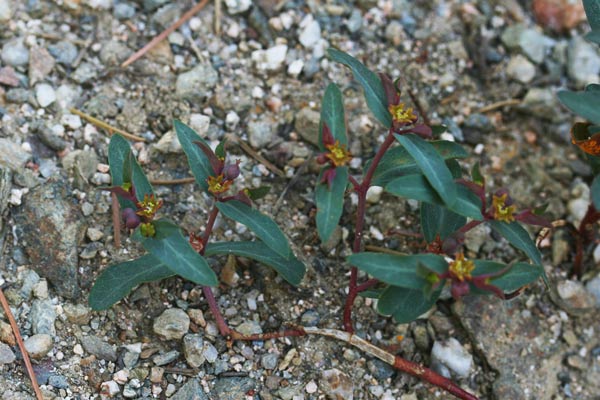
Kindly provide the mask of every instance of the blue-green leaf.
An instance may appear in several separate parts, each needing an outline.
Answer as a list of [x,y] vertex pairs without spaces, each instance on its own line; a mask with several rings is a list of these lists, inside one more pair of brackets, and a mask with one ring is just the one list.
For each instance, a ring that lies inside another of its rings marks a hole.
[[208,158],[200,148],[194,142],[199,141],[204,143],[208,146],[204,140],[191,128],[178,120],[174,120],[174,128],[180,143],[187,157],[191,172],[199,186],[206,192],[208,188],[207,179],[214,174],[212,167]]
[[508,223],[500,221],[488,221],[493,230],[494,230],[506,239],[511,244],[515,247],[523,251],[535,264],[540,265],[542,264],[541,255],[538,249],[526,230],[517,222],[515,221]]
[[322,170],[315,192],[315,198],[317,209],[316,219],[317,229],[321,241],[326,242],[337,227],[343,211],[344,197],[345,192],[348,181],[348,167],[337,167],[336,174],[330,189],[327,183],[321,183],[321,178],[324,172]]
[[420,213],[421,227],[425,240],[430,243],[439,235],[442,241],[462,227],[466,222],[466,218],[449,210],[445,207],[433,204],[423,203],[421,206]]
[[[385,153],[375,171],[372,181],[373,185],[384,186],[389,183],[392,179],[409,174],[419,173],[420,171],[412,156],[407,152],[405,148],[401,146],[397,146],[390,149]],[[469,155],[464,148],[455,142],[439,140],[428,142],[444,160],[448,160],[460,158],[465,158]],[[371,163],[369,161],[365,166],[365,171],[369,168]]]
[[413,158],[429,182],[443,200],[448,206],[452,206],[456,201],[457,188],[452,175],[445,163],[443,159],[431,144],[417,136],[412,134],[404,135],[399,135],[395,134],[395,137]]
[[368,273],[377,279],[385,283],[395,286],[422,290],[424,286],[428,284],[417,272],[417,268],[421,265],[437,273],[442,274],[447,270],[448,264],[442,256],[432,254],[402,255],[368,252],[360,252],[352,255],[348,257],[348,263]]
[[293,256],[287,239],[275,222],[270,218],[249,206],[237,200],[223,202],[217,202],[218,209],[227,217],[244,225],[254,232],[258,238],[262,240],[265,244],[277,253],[284,258],[288,259]]
[[259,241],[247,242],[228,242],[208,243],[205,253],[206,256],[230,254],[242,257],[250,258],[273,268],[289,283],[295,286],[299,285],[306,271],[305,265],[292,255],[288,258],[283,258],[262,242]]
[[594,179],[591,186],[591,195],[593,204],[596,209],[596,210],[600,210],[600,175],[596,175]]
[[583,0],[584,9],[589,23],[592,31],[586,35],[586,39],[596,43],[596,44],[600,44],[600,2],[597,0]]
[[[447,207],[434,189],[423,175],[419,174],[411,174],[393,180],[384,188],[391,194],[428,203]],[[481,201],[478,196],[460,184],[457,188],[457,199],[453,206],[448,208],[458,214],[477,220],[482,220],[481,207]]]
[[179,227],[169,221],[163,219],[153,222],[156,230],[156,237],[142,237],[142,246],[151,254],[173,272],[182,277],[197,284],[205,286],[217,286],[218,282],[215,274],[208,265],[205,259],[192,248],[188,240],[184,238]]
[[[113,186],[122,186],[126,183],[132,183],[136,191],[136,198],[141,201],[147,193],[149,195],[153,194],[152,187],[132,152],[128,141],[119,134],[113,134],[110,140],[109,146],[108,157],[111,176]],[[135,204],[131,201],[119,198],[119,202],[122,208],[135,208]]]
[[593,124],[600,125],[600,109],[597,104],[600,104],[600,91],[594,90],[588,90],[580,92],[576,92],[565,90],[558,92],[558,97],[561,102],[574,113],[593,123]]
[[94,310],[103,310],[110,307],[128,295],[133,288],[142,283],[156,281],[164,279],[174,275],[174,273],[157,259],[151,255],[147,254],[137,259],[113,265],[105,269],[97,278],[90,292],[88,300],[90,307]]
[[322,152],[326,150],[323,144],[322,132],[323,128],[323,124],[327,124],[334,139],[340,142],[340,144],[347,144],[347,136],[345,123],[344,106],[342,96],[342,94],[337,85],[330,83],[326,89],[322,101],[319,134],[319,146]]
[[[513,264],[508,271],[502,275],[490,279],[490,284],[494,285],[502,290],[506,293],[514,292],[522,287],[532,283],[541,277],[545,277],[545,272],[542,266],[522,262]],[[506,264],[484,260],[474,260],[476,267],[473,272],[473,276],[477,276],[498,273],[508,267]]]
[[327,50],[331,59],[345,65],[351,69],[356,80],[362,85],[367,105],[376,118],[387,128],[391,128],[392,119],[388,109],[387,99],[383,85],[379,77],[373,72],[367,68],[359,61],[346,53],[336,49],[332,48]]
[[393,286],[389,286],[381,295],[377,304],[378,312],[384,315],[392,315],[395,321],[401,324],[411,322],[429,310],[435,303],[438,299],[444,285],[442,281],[439,289],[433,292],[428,298],[422,289],[415,289]]

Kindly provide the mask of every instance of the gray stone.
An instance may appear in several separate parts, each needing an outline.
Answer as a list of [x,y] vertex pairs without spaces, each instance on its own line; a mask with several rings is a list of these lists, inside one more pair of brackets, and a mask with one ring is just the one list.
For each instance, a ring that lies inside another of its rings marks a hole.
[[145,0],[143,1],[144,9],[147,11],[152,11],[169,2],[169,0]]
[[113,14],[117,19],[122,20],[130,19],[134,16],[136,11],[134,6],[128,3],[124,2],[119,2],[121,3],[116,4],[113,9]]
[[93,242],[86,245],[85,245],[84,249],[79,253],[79,257],[87,260],[92,259],[96,256],[97,252],[103,248],[103,244],[99,242]]
[[31,93],[27,90],[22,88],[13,88],[15,89],[11,89],[6,92],[6,100],[11,103],[15,103],[20,104],[28,102],[30,98]]
[[191,379],[178,390],[170,399],[173,400],[208,400],[207,396],[204,392],[202,387],[199,383],[197,379]]
[[86,305],[78,303],[77,304],[67,303],[63,305],[63,310],[69,322],[79,325],[84,325],[88,323],[90,319],[91,315],[90,310]]
[[41,83],[35,86],[35,93],[36,99],[39,105],[44,108],[48,106],[56,101],[56,93],[53,87],[46,83]]
[[50,300],[35,299],[33,302],[30,312],[30,316],[32,328],[32,332],[35,334],[47,334],[52,336],[56,335],[55,323],[56,317],[54,306]]
[[69,387],[68,381],[67,380],[64,376],[60,375],[51,375],[48,380],[48,384],[53,387],[57,389],[65,389]]
[[368,361],[367,366],[370,373],[378,380],[382,381],[391,378],[395,375],[395,371],[393,367],[382,361],[378,359],[373,359]]
[[248,138],[251,145],[257,149],[261,149],[267,145],[272,144],[276,136],[276,130],[277,124],[273,119],[263,114],[259,120],[249,122],[247,127],[248,131]]
[[82,62],[73,73],[71,77],[74,81],[80,84],[90,81],[94,79],[98,76],[98,72],[97,67],[93,64],[89,62]]
[[183,350],[186,361],[191,367],[196,368],[200,367],[206,360],[203,351],[204,347],[204,343],[202,335],[196,334],[186,334],[183,339]]
[[266,353],[268,354],[264,354],[261,358],[261,363],[262,367],[269,370],[273,370],[277,367],[279,355],[275,353]]
[[87,182],[93,175],[96,172],[98,163],[98,158],[96,154],[93,150],[75,150],[68,153],[62,160],[63,168],[71,174],[75,176],[76,180],[80,178]]
[[175,361],[179,357],[180,353],[178,351],[174,350],[169,352],[159,354],[153,357],[152,360],[153,361],[155,365],[160,366],[168,364]]
[[208,63],[198,65],[192,69],[182,74],[178,75],[176,82],[176,88],[175,92],[177,97],[193,102],[202,102],[209,96],[210,92],[217,84],[219,77],[217,71]]
[[83,336],[81,339],[81,344],[85,350],[87,352],[101,359],[113,362],[117,360],[117,353],[115,347],[105,342],[100,338],[96,336]]
[[74,298],[80,295],[79,287],[77,279],[78,271],[77,244],[84,234],[79,207],[71,199],[72,190],[68,185],[68,180],[62,176],[48,179],[46,184],[33,188],[25,198],[24,204],[13,213],[16,224],[18,236],[27,253],[33,269],[41,276],[46,278],[55,288],[58,294],[64,297]]
[[20,291],[19,289],[19,293],[24,299],[29,299],[32,293],[34,286],[40,281],[40,277],[35,271],[31,270],[26,270],[23,277],[23,281]]
[[246,335],[258,334],[262,333],[262,329],[259,323],[255,321],[252,320],[241,323],[236,329],[239,332]]
[[153,329],[155,333],[163,337],[167,340],[180,339],[187,333],[190,323],[190,318],[184,311],[178,308],[172,308],[166,310],[154,320]]
[[24,344],[27,351],[31,357],[35,359],[39,359],[44,357],[52,350],[53,346],[53,340],[51,336],[47,334],[35,334],[25,340]]
[[527,28],[525,25],[517,24],[507,28],[501,35],[501,39],[505,46],[512,50],[518,50],[532,61],[537,64],[541,63],[544,59],[547,51],[553,43],[553,40],[534,29]]
[[561,109],[556,96],[553,90],[549,88],[531,88],[526,94],[519,108],[521,110],[534,116],[547,120],[557,122],[561,120],[561,115],[557,111]]
[[234,377],[232,378],[221,378],[217,380],[212,391],[218,400],[246,400],[246,393],[250,390],[257,389],[256,384],[253,379],[246,377]]
[[591,295],[588,291],[586,291],[582,283],[578,281],[567,280],[558,282],[556,288],[559,295],[570,307],[577,309],[594,307],[596,303],[596,298]]
[[15,355],[9,346],[1,342],[0,343],[0,365],[7,364],[9,364],[15,361],[16,357]]
[[4,63],[14,67],[23,66],[27,64],[29,60],[29,50],[24,44],[24,39],[19,37],[11,40],[5,43],[0,54],[0,57]]
[[586,283],[586,290],[595,298],[597,307],[600,307],[600,275],[597,275],[597,276]]
[[162,7],[152,16],[151,20],[153,24],[155,24],[164,29],[171,25],[178,20],[181,16],[183,12],[182,5],[176,3],[172,3],[166,5]]
[[56,43],[48,46],[48,50],[58,63],[68,66],[71,66],[76,59],[78,55],[78,50],[76,46],[72,43],[68,41],[60,41]]
[[13,0],[0,0],[0,23],[5,23],[9,21],[12,17],[15,11],[16,6]]
[[66,110],[75,106],[77,101],[82,94],[82,88],[78,85],[67,84],[63,84],[58,87],[56,91],[58,99],[57,102],[61,109]]
[[590,82],[598,82],[598,75],[600,72],[600,55],[597,49],[597,45],[590,43],[581,36],[577,36],[571,40],[570,44],[567,48],[567,72],[569,77],[574,80],[579,87],[583,87]]
[[340,370],[334,368],[332,369],[322,371],[319,387],[328,398],[353,400],[354,385],[351,378]]
[[522,83],[528,83],[532,81],[535,76],[536,72],[536,68],[528,59],[523,56],[519,54],[512,58],[511,59],[506,68],[507,75],[513,79]]
[[20,169],[31,156],[30,154],[25,151],[17,144],[8,139],[4,138],[0,138],[0,167],[8,168],[13,171]]
[[61,151],[65,149],[67,145],[67,142],[56,134],[53,130],[46,126],[44,122],[40,121],[36,121],[30,125],[31,127],[36,133],[42,142],[43,143],[52,149],[57,151]]
[[[463,324],[466,333],[472,342],[473,346],[481,350],[491,368],[499,372],[499,376],[493,388],[495,398],[504,399],[526,399],[522,388],[530,388],[536,399],[551,399],[560,390],[557,375],[562,368],[561,364],[564,352],[564,343],[554,337],[546,319],[533,319],[522,312],[525,300],[504,301],[493,296],[468,296],[453,305],[453,311]],[[507,354],[517,354],[517,357],[506,357]]]
[[431,360],[432,364],[438,363],[447,367],[460,377],[467,377],[473,365],[473,358],[460,343],[455,338],[451,338],[444,342],[435,341],[431,353]]
[[298,112],[295,119],[294,127],[297,133],[306,141],[318,147],[319,133],[319,129],[320,113],[307,107],[305,107]]
[[361,29],[362,25],[362,15],[361,11],[357,8],[354,8],[352,11],[350,16],[346,22],[346,25],[348,29],[351,33],[355,33],[359,31]]
[[210,343],[209,342],[205,342],[204,346],[203,355],[205,357],[206,361],[212,364],[215,363],[218,357],[218,352],[214,346]]
[[55,63],[54,59],[48,52],[45,48],[37,46],[32,48],[30,52],[29,67],[28,71],[29,75],[29,84],[33,85],[38,82],[43,81],[50,73],[54,67]]
[[99,57],[103,64],[107,66],[117,66],[127,59],[131,53],[131,51],[123,42],[112,40],[104,44],[100,52]]
[[125,367],[125,368],[130,369],[134,368],[137,364],[139,360],[140,354],[135,352],[133,352],[127,351],[123,356],[123,363]]

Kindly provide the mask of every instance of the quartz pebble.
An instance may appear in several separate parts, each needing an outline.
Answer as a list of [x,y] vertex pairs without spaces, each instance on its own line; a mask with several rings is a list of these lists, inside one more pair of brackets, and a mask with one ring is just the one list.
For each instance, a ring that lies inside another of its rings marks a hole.
[[463,377],[468,375],[473,363],[473,358],[461,344],[455,338],[451,338],[445,342],[436,341],[433,346],[431,354],[432,359],[432,363],[438,363],[448,368],[459,376]]

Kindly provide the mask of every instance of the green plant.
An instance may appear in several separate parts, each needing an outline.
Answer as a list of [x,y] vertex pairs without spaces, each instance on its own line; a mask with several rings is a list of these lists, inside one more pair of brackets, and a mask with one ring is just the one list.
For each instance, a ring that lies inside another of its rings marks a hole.
[[[584,246],[593,241],[595,233],[594,224],[600,220],[600,101],[600,84],[588,84],[584,91],[576,92],[565,90],[559,92],[558,97],[561,102],[574,113],[588,121],[586,122],[576,122],[571,129],[571,138],[573,143],[586,153],[586,157],[594,176],[591,186],[591,201],[585,214],[578,227],[570,226],[576,242],[576,251],[573,263],[573,273],[579,277],[583,274]],[[586,39],[596,44],[600,44],[600,2],[596,0],[584,0],[583,4],[587,18],[592,30],[586,35]]]
[[[331,48],[328,56],[350,68],[364,90],[367,105],[387,131],[385,140],[359,178],[351,174],[348,165],[352,158],[349,149],[341,90],[333,83],[326,88],[322,104],[318,162],[324,165],[315,192],[317,208],[316,221],[318,234],[325,242],[338,225],[343,211],[344,196],[354,190],[358,196],[352,255],[347,260],[352,272],[343,314],[344,331],[297,326],[277,332],[251,335],[244,335],[230,328],[220,312],[211,288],[219,283],[206,258],[231,254],[252,259],[272,267],[290,284],[299,285],[306,268],[294,255],[286,238],[272,219],[253,208],[252,202],[267,192],[265,188],[233,190],[234,183],[240,172],[237,162],[228,161],[224,141],[213,150],[191,128],[176,120],[174,128],[197,184],[214,202],[202,235],[189,231],[187,239],[176,224],[164,218],[156,218],[162,206],[123,136],[115,135],[111,138],[108,155],[113,185],[107,189],[115,195],[116,231],[123,225],[148,253],[138,259],[110,266],[99,275],[90,293],[89,302],[94,310],[106,309],[123,298],[140,283],[160,280],[175,275],[200,285],[221,334],[231,340],[263,340],[271,338],[317,334],[345,341],[401,370],[444,389],[462,399],[476,398],[451,381],[424,367],[387,352],[353,334],[352,305],[359,294],[378,298],[378,311],[401,322],[410,322],[434,305],[447,284],[456,299],[469,294],[494,294],[502,299],[514,296],[525,286],[541,277],[545,278],[539,250],[519,222],[547,226],[547,222],[539,216],[539,210],[518,210],[505,188],[489,194],[478,167],[473,168],[470,180],[462,177],[462,170],[456,159],[467,157],[467,152],[455,142],[431,139],[445,128],[422,123],[413,110],[401,102],[398,84],[385,75],[377,75],[351,56]],[[364,230],[367,192],[372,185],[383,186],[387,192],[400,198],[419,200],[423,247],[419,254],[391,254],[363,251],[362,234]],[[510,264],[484,260],[467,260],[461,250],[466,232],[481,224],[487,224],[530,258],[534,263],[517,262]],[[211,235],[218,213],[250,228],[258,238],[253,242],[210,242]],[[359,284],[358,268],[372,277]]]

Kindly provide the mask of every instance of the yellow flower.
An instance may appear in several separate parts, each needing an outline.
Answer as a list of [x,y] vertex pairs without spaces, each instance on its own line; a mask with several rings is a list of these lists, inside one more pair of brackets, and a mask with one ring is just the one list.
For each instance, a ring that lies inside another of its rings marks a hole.
[[154,237],[156,234],[156,230],[152,222],[147,222],[149,223],[144,223],[140,224],[140,233],[145,237]]
[[506,206],[506,201],[509,194],[505,193],[501,196],[493,195],[492,204],[494,219],[498,221],[511,222],[515,220],[513,213],[517,210],[515,205]]
[[471,279],[471,273],[475,267],[473,261],[466,260],[463,253],[459,253],[449,267],[449,270],[452,276],[462,282],[466,279]]
[[138,210],[136,213],[137,215],[145,217],[149,219],[152,219],[156,213],[163,205],[163,201],[155,199],[154,195],[150,195],[146,194],[143,201],[137,203]]
[[341,145],[338,139],[335,144],[331,144],[324,146],[330,151],[324,155],[332,162],[335,167],[343,166],[347,164],[352,158],[351,153],[346,149],[346,145]]
[[400,103],[396,105],[390,105],[388,109],[393,118],[394,122],[399,123],[407,124],[412,123],[418,118],[413,112],[413,108],[405,108],[405,103]]
[[208,187],[208,191],[216,195],[226,192],[230,187],[233,181],[229,180],[225,180],[223,173],[215,177],[212,176],[207,179]]

